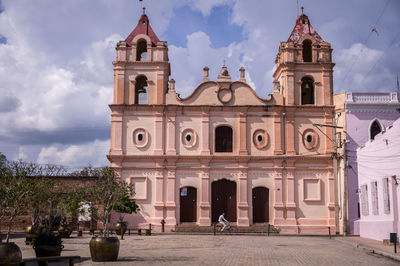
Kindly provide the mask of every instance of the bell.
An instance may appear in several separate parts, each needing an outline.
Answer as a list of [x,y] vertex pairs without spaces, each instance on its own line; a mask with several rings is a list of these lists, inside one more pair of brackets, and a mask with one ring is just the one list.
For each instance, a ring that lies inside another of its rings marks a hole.
[[310,83],[306,83],[304,87],[306,89],[310,89],[311,88],[309,84]]
[[138,87],[138,91],[137,89],[138,93],[146,93],[146,88],[143,86]]

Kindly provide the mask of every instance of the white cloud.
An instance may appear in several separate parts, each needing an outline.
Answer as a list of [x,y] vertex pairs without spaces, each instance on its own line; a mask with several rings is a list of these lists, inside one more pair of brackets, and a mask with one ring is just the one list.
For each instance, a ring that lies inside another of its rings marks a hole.
[[86,144],[80,145],[70,145],[66,147],[59,147],[55,146],[43,147],[40,152],[38,156],[37,162],[40,164],[49,164],[47,163],[59,164],[68,167],[79,167],[81,168],[90,165],[97,167],[109,165],[106,156],[109,150],[109,140],[102,141],[98,140],[94,141]]
[[[375,67],[372,74],[370,71],[382,57],[384,52],[376,49],[371,49],[360,43],[354,43],[350,48],[337,50],[334,56],[334,61],[336,62],[335,75],[335,93],[345,91],[366,91],[370,89],[372,84],[374,84],[378,81],[388,78],[388,73],[385,67]],[[382,86],[379,90],[386,90]],[[366,76],[369,72],[370,76]]]
[[202,16],[209,16],[213,7],[218,6],[232,2],[234,1],[232,0],[190,0],[190,2],[192,6],[193,9],[197,9],[198,10],[204,15]]
[[[8,39],[6,44],[0,44],[0,144],[10,142],[11,136],[36,131],[48,134],[61,131],[76,132],[76,140],[71,139],[70,144],[94,141],[99,136],[93,135],[90,140],[81,140],[80,133],[89,128],[105,128],[109,126],[110,112],[107,105],[112,102],[113,83],[112,62],[115,57],[115,43],[128,35],[135,26],[141,13],[138,1],[125,0],[101,1],[3,0],[4,11],[0,15],[0,34]],[[188,34],[186,47],[169,46],[172,76],[177,81],[177,91],[187,97],[201,82],[204,65],[210,67],[210,79],[216,79],[225,58],[232,80],[238,80],[238,68],[245,66],[247,82],[263,97],[272,92],[272,73],[279,42],[287,39],[295,23],[296,13],[295,5],[287,1],[231,0],[171,0],[167,1],[149,1],[145,3],[152,27],[160,38],[171,42],[166,31],[172,18],[176,7],[189,6],[209,17],[213,8],[226,4],[232,7],[232,13],[228,13],[226,19],[232,23],[242,26],[244,39],[216,49],[212,47],[213,34],[224,34],[224,29],[212,24],[215,30],[207,33],[200,31]],[[355,5],[357,12],[351,4],[345,9],[340,8],[344,2],[332,1],[328,3],[310,0],[307,12],[313,25],[325,40],[333,44],[335,65],[334,88],[363,90],[388,89],[388,81],[399,68],[397,44],[393,45],[391,52],[386,49],[382,60],[367,78],[365,75],[381,56],[388,43],[393,38],[390,25],[398,25],[399,18],[391,1],[380,23],[380,37],[371,38],[368,47],[359,43],[369,31],[368,25],[374,24],[377,7],[382,8],[379,1],[367,1],[363,6]],[[55,154],[54,160],[64,160],[60,154],[65,151],[73,155],[72,151],[90,147],[80,144],[75,146],[62,145],[51,139],[42,150],[41,144],[22,142],[20,137],[13,143],[21,148],[7,146],[8,152],[14,158],[19,156],[34,161],[41,150],[40,160],[51,159],[51,154]],[[349,72],[352,60],[361,48],[365,50],[355,67]],[[96,162],[97,154],[88,152],[86,160]],[[339,84],[347,72],[351,73],[343,85]],[[186,27],[186,20],[173,27]],[[72,157],[66,163],[75,163]],[[109,145],[104,136],[101,141]],[[335,8],[340,9],[340,13],[334,12]],[[390,60],[391,66],[384,66]]]
[[169,57],[171,61],[172,76],[176,81],[176,90],[184,97],[188,96],[201,83],[203,76],[203,67],[207,65],[210,69],[210,80],[216,80],[225,59],[232,79],[238,78],[238,69],[233,69],[229,67],[239,65],[239,55],[237,47],[233,45],[216,49],[211,47],[211,41],[208,35],[203,32],[195,32],[188,36],[187,37],[187,48],[172,46],[169,47]]

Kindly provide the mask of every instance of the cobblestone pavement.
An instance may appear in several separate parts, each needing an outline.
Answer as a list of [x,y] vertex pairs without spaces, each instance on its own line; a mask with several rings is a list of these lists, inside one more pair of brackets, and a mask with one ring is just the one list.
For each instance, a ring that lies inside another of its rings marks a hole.
[[[165,235],[139,236],[127,236],[120,243],[119,262],[95,263],[91,261],[89,247],[90,236],[76,237],[64,240],[64,249],[61,255],[79,255],[83,260],[76,265],[210,265],[353,265],[400,265],[396,261],[358,249],[354,246],[325,237],[276,236],[254,235],[186,235],[169,234]],[[13,240],[21,247],[23,258],[34,257],[34,252],[31,246],[25,246],[23,237]]]

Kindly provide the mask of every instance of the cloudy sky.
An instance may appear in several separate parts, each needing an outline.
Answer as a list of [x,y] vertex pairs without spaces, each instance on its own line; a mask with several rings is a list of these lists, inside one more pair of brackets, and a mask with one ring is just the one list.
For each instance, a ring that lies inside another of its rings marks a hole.
[[[112,101],[113,82],[112,61],[115,56],[115,42],[126,38],[136,25],[142,11],[139,0],[0,0],[0,151],[12,160],[20,158],[31,162],[61,164],[70,169],[80,168],[90,164],[96,166],[107,165],[106,155],[109,149],[110,113],[108,106]],[[272,92],[272,72],[279,42],[288,40],[298,13],[296,0],[275,1],[263,0],[143,0],[152,26],[159,38],[168,42],[172,76],[176,81],[176,90],[185,97],[201,82],[203,66],[210,66],[210,76],[215,79],[225,59],[233,80],[239,77],[238,69],[243,65],[246,69],[248,83],[263,97]],[[346,91],[396,91],[396,74],[400,72],[400,0],[324,0],[298,0],[314,27],[324,40],[331,43],[336,64],[334,76],[334,93]],[[379,34],[372,32],[370,26],[375,26]]]

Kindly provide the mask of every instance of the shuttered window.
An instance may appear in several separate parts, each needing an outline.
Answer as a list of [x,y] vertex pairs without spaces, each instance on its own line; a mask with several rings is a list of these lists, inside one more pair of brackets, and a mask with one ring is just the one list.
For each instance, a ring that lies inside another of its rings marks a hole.
[[362,185],[361,188],[361,207],[362,215],[367,216],[369,215],[368,202],[368,192],[367,185]]
[[387,178],[383,178],[382,180],[383,194],[384,212],[384,214],[390,214],[390,206],[389,183],[389,179]]
[[372,182],[371,183],[371,195],[372,211],[374,215],[378,215],[379,214],[378,207],[378,198],[377,183],[378,182],[374,181]]

